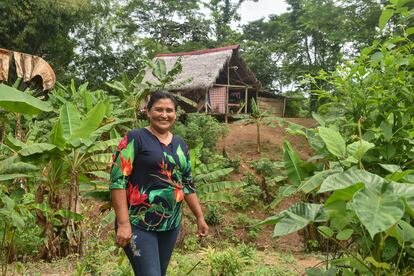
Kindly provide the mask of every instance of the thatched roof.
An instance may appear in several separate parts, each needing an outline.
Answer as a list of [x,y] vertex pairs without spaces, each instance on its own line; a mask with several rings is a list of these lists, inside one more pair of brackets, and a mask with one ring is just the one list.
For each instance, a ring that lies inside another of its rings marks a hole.
[[[174,53],[160,54],[155,57],[153,61],[154,62],[158,59],[163,59],[166,64],[167,70],[170,70],[178,59],[181,58],[182,70],[172,84],[169,90],[186,90],[203,89],[211,87],[215,84],[222,71],[227,69],[227,62],[230,61],[230,64],[238,67],[238,74],[243,80],[243,82],[260,90],[261,85],[244,61],[239,52],[239,45],[231,45],[225,47],[194,51],[190,52]],[[154,83],[158,82],[149,69],[145,71],[144,81],[149,81]]]

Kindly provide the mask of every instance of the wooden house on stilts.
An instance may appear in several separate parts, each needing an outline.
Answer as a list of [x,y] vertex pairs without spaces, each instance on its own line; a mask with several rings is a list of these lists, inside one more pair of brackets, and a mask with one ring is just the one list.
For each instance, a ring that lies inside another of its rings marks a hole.
[[[215,115],[223,115],[226,119],[230,115],[248,113],[251,111],[251,98],[258,98],[261,88],[261,84],[256,78],[243,59],[239,51],[239,45],[231,45],[225,47],[188,52],[159,54],[153,60],[163,59],[166,64],[167,70],[170,70],[179,58],[183,69],[168,89],[171,92],[185,97],[196,103],[196,107],[184,104],[180,104],[189,112],[203,112]],[[148,70],[144,77],[144,81],[156,82],[155,77]]]

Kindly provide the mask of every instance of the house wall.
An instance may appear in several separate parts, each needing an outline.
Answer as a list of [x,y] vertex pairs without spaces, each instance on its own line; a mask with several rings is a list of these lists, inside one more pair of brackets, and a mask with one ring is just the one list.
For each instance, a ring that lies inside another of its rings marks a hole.
[[277,116],[282,117],[284,116],[283,111],[284,113],[284,98],[270,98],[258,97],[257,101],[259,106],[260,111],[268,111],[273,115]]

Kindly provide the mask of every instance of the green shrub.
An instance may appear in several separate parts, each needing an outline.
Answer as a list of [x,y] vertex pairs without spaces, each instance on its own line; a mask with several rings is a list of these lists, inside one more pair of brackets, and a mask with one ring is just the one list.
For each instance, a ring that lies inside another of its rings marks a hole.
[[208,205],[207,206],[207,210],[208,209],[205,215],[205,219],[208,225],[219,225],[222,223],[223,219],[223,217],[221,213],[222,211],[218,205],[214,204],[210,204]]
[[177,134],[187,141],[189,148],[195,148],[198,144],[202,143],[205,148],[212,149],[216,144],[219,138],[224,135],[228,131],[225,125],[218,122],[216,119],[209,115],[202,113],[193,113],[189,114],[184,122],[177,122],[174,129],[174,133]]
[[229,248],[223,251],[219,252],[213,249],[208,248],[206,252],[208,265],[210,268],[210,275],[221,276],[231,276],[240,275],[246,266],[248,259],[247,257],[241,256],[237,250],[233,248]]

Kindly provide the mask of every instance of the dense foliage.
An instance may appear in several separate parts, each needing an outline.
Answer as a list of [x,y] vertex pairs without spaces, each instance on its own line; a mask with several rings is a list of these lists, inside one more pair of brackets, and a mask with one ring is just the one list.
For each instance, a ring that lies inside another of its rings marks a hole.
[[[40,55],[53,65],[60,82],[47,95],[32,87],[19,92],[19,83],[0,83],[0,252],[2,274],[7,275],[10,262],[39,258],[50,260],[67,256],[85,256],[76,261],[75,273],[129,275],[130,269],[122,251],[114,246],[106,227],[113,224],[114,213],[109,210],[108,172],[114,147],[127,131],[147,124],[140,109],[150,89],[165,89],[182,68],[179,62],[168,72],[164,61],[149,62],[156,53],[182,51],[239,43],[250,67],[267,90],[284,91],[296,99],[288,103],[288,113],[294,115],[312,115],[319,125],[314,128],[307,128],[272,117],[260,111],[254,100],[252,112],[243,122],[256,125],[258,159],[249,163],[217,152],[216,143],[226,132],[226,127],[207,114],[185,114],[181,111],[173,132],[188,141],[194,178],[197,183],[199,197],[206,207],[206,219],[217,234],[219,248],[211,238],[205,244],[190,234],[193,229],[184,227],[177,254],[182,254],[170,266],[171,275],[182,275],[187,272],[221,275],[294,275],[296,272],[262,264],[263,254],[243,241],[254,243],[259,237],[257,210],[273,210],[288,196],[303,199],[260,224],[275,224],[274,235],[279,236],[302,230],[308,248],[324,250],[326,254],[326,271],[316,268],[308,270],[308,275],[392,275],[410,275],[414,266],[414,229],[412,225],[414,213],[414,100],[412,0],[371,1],[353,0],[286,0],[290,7],[287,12],[245,24],[234,30],[233,24],[240,21],[239,9],[246,0],[172,1],[93,1],[85,0],[57,3],[48,0],[30,1],[5,1],[0,2],[0,47]],[[291,133],[305,137],[314,154],[309,160],[303,160],[289,142],[283,143],[283,161],[262,156],[261,125],[274,124],[276,120]],[[151,71],[160,84],[142,83],[144,66]],[[96,203],[105,217],[91,218]],[[24,269],[16,265],[14,272],[25,274]],[[110,268],[109,259],[119,264]],[[234,179],[242,174],[241,181]],[[91,196],[100,202],[90,201]]]
[[[321,88],[316,91],[324,103],[319,109],[319,113],[313,116],[321,126],[315,129],[307,129],[292,125],[289,129],[294,133],[304,135],[315,152],[315,156],[307,161],[301,160],[289,144],[285,144],[285,169],[290,182],[290,193],[302,193],[305,201],[293,205],[278,215],[270,218],[263,223],[276,224],[274,231],[275,236],[285,235],[307,227],[308,238],[312,237],[324,245],[323,238],[328,239],[331,247],[324,250],[332,251],[329,261],[329,273],[381,275],[408,275],[412,273],[413,261],[414,228],[412,227],[413,207],[413,137],[414,123],[413,110],[412,69],[413,65],[411,35],[413,31],[406,19],[412,11],[406,1],[395,1],[382,12],[379,25],[382,29],[394,14],[403,31],[401,36],[396,35],[381,42],[375,41],[372,46],[365,48],[355,60],[338,67],[334,73],[328,74],[323,72],[312,80],[315,84],[326,83],[329,90]],[[317,269],[309,270],[309,275],[316,275],[323,272]],[[315,225],[320,236],[315,235]]]

